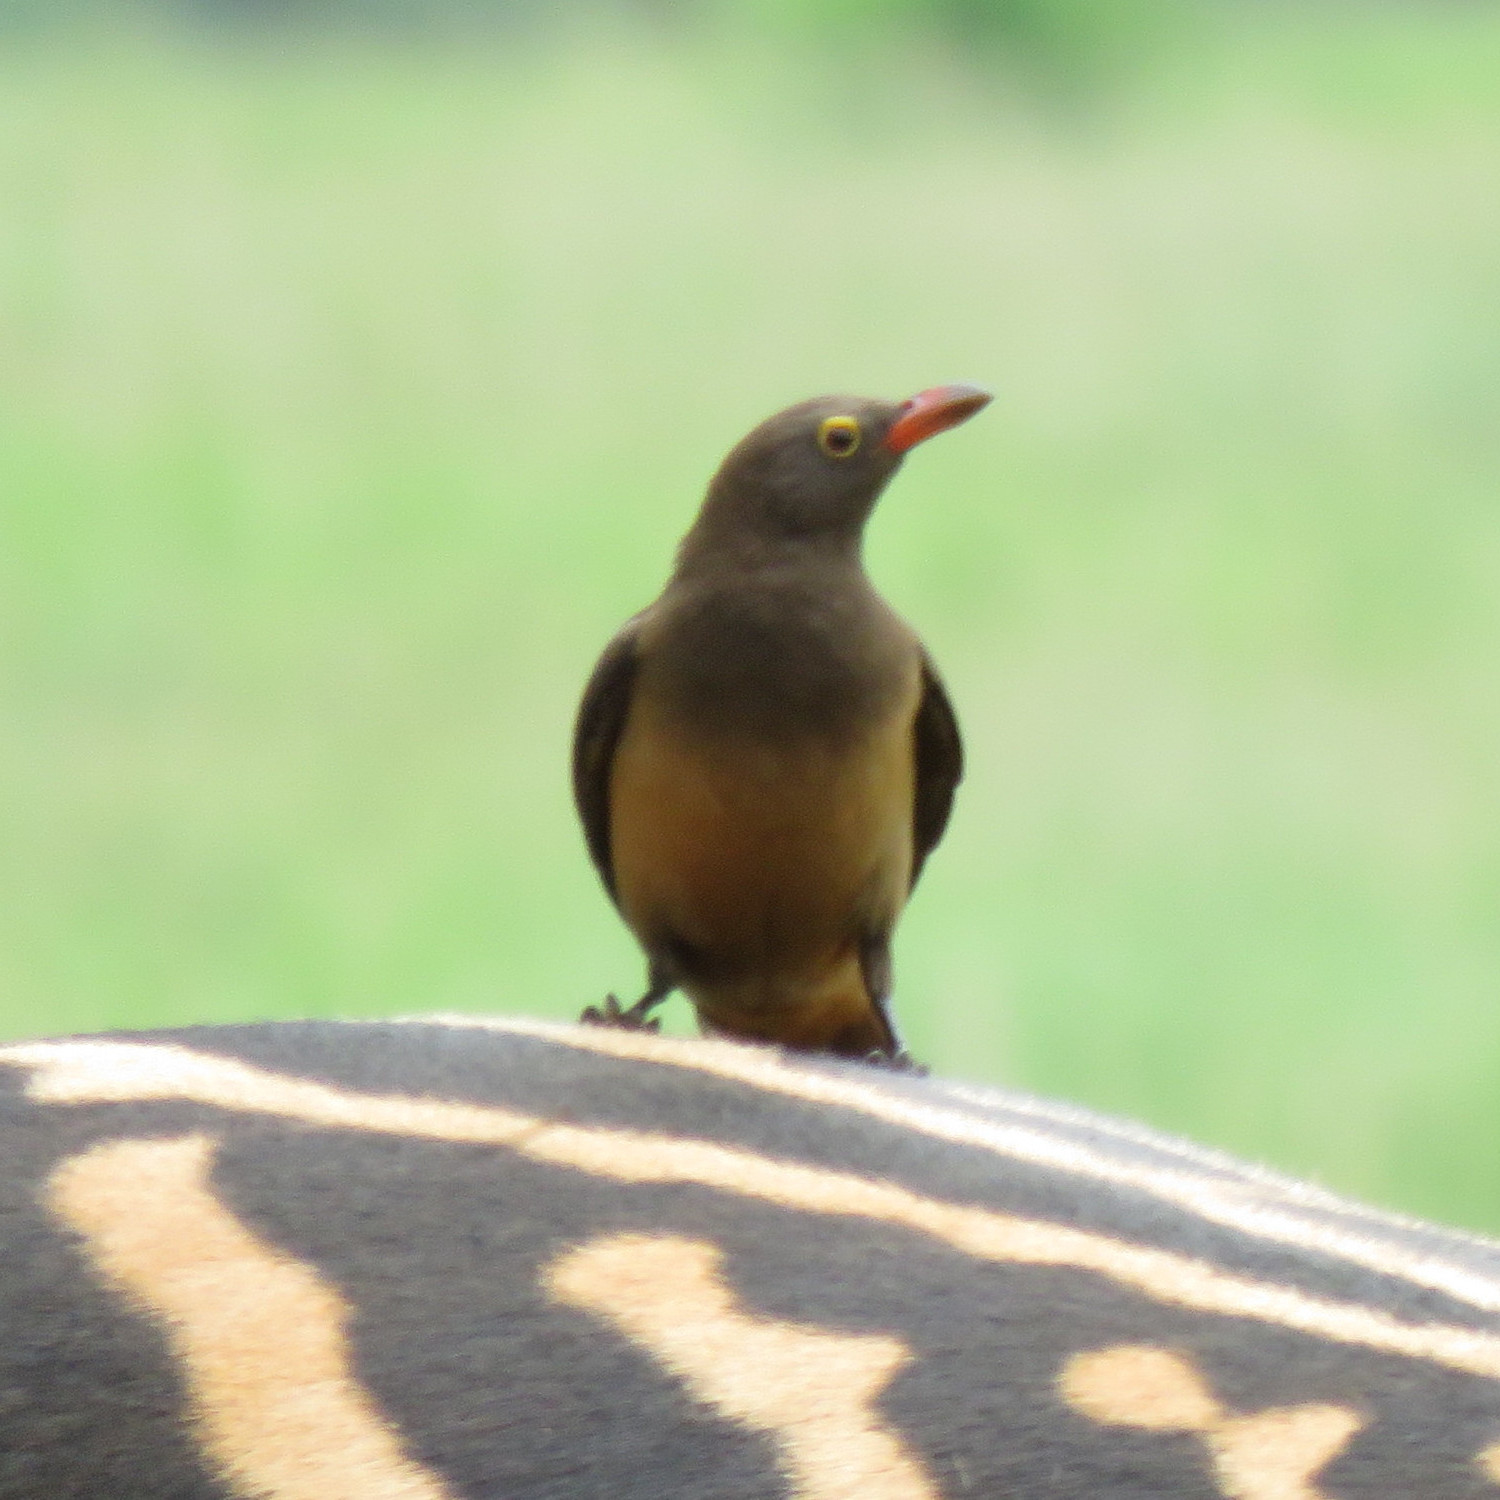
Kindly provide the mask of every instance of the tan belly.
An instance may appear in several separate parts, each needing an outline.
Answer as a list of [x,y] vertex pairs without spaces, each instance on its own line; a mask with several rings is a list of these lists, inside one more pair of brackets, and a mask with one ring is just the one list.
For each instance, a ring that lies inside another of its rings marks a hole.
[[611,841],[616,888],[623,914],[649,953],[685,947],[694,960],[681,982],[706,1023],[714,1029],[806,1046],[825,1045],[828,1034],[856,1025],[871,1008],[859,964],[859,942],[867,934],[888,932],[907,895],[912,857],[913,761],[912,724],[919,685],[914,675],[909,692],[855,744],[731,744],[710,735],[690,735],[641,696],[633,708],[614,759],[611,784]]

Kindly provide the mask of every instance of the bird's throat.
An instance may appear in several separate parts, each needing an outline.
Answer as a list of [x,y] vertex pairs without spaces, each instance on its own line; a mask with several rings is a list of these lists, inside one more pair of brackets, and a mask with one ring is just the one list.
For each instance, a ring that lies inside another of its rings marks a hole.
[[874,591],[856,561],[849,569],[801,570],[792,576],[769,575],[748,585],[741,575],[727,588],[701,583],[667,590],[646,629],[654,639],[643,655],[661,702],[696,730],[781,743],[817,738],[838,741],[859,735],[909,693],[919,658],[916,637]]

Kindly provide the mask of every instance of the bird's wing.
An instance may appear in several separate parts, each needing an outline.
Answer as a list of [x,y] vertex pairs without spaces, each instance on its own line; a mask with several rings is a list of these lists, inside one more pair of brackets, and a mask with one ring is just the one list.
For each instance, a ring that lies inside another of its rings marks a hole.
[[591,674],[580,705],[574,731],[572,769],[574,798],[593,862],[612,900],[616,896],[610,844],[610,779],[613,757],[626,721],[638,665],[638,618],[628,622],[608,645]]
[[915,781],[911,886],[915,886],[927,856],[942,838],[950,815],[955,791],[963,773],[963,752],[960,732],[952,706],[937,671],[924,652],[922,659],[923,691],[914,723]]

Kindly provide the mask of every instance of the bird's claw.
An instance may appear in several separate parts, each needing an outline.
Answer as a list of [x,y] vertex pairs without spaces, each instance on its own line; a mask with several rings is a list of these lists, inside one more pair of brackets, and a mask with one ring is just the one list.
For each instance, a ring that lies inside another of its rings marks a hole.
[[660,1031],[660,1019],[651,1017],[648,1008],[642,1000],[627,1008],[622,1007],[617,997],[612,993],[607,995],[601,1006],[591,1005],[585,1008],[580,1017],[580,1024],[615,1029],[656,1033]]
[[874,1049],[864,1057],[863,1061],[868,1065],[916,1077],[927,1077],[931,1071],[927,1066],[917,1061],[904,1048],[892,1053]]

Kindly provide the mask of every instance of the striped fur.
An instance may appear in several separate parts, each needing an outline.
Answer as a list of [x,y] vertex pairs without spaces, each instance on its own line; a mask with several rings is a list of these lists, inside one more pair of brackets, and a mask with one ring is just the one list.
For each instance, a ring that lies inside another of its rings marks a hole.
[[1500,1495],[1500,1245],[1375,1212],[1140,1129],[1041,1102],[732,1045],[518,1023],[440,1020],[389,1024],[300,1023],[10,1044],[0,1052],[0,1500],[501,1500],[937,1500],[968,1496],[1071,1500],[1445,1500]]

